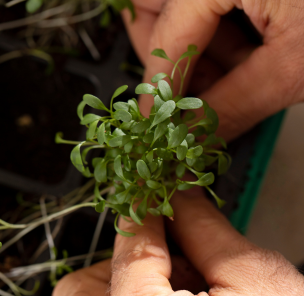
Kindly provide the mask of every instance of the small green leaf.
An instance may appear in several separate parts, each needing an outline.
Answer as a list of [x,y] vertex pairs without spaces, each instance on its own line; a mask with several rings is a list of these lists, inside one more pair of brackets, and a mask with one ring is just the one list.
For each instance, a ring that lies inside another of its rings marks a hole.
[[148,180],[151,178],[151,174],[149,169],[146,163],[142,160],[138,160],[136,164],[137,169],[138,173],[143,179]]
[[212,122],[213,123],[205,127],[207,134],[215,133],[219,125],[219,121],[218,116],[214,109],[213,109],[209,107],[205,112],[208,119],[209,118]]
[[107,181],[107,165],[108,161],[104,161],[104,160],[96,164],[94,171],[94,176],[97,182],[100,183],[106,183]]
[[83,112],[85,105],[86,107],[86,102],[82,101],[78,104],[77,109],[77,114],[80,120],[84,119],[83,118]]
[[147,211],[147,205],[148,195],[150,194],[147,194],[143,200],[139,205],[136,211],[136,215],[142,220],[146,217]]
[[112,134],[113,137],[114,135],[114,137],[126,135],[120,128],[115,128],[115,129]]
[[151,150],[146,156],[147,161],[150,163],[153,161],[153,153],[154,155],[153,150]]
[[125,170],[127,171],[131,171],[131,162],[129,156],[130,155],[124,155],[122,158]]
[[154,49],[151,53],[151,55],[166,59],[167,60],[173,63],[174,62],[170,59],[169,58],[163,49]]
[[151,81],[152,83],[156,83],[161,80],[165,78],[166,77],[170,77],[165,73],[160,73],[156,74],[156,75],[152,77]]
[[161,215],[161,212],[158,210],[154,208],[149,208],[147,211],[154,216],[157,217]]
[[199,172],[204,170],[206,165],[205,166],[205,161],[203,157],[199,157],[193,166],[195,170],[199,171]]
[[218,160],[218,175],[221,175],[226,173],[229,167],[228,161],[226,157],[222,154],[220,154]]
[[154,178],[157,179],[159,178],[162,172],[163,168],[163,162],[162,160],[158,160],[158,167],[154,174]]
[[143,145],[141,145],[136,147],[135,148],[135,152],[139,154],[144,154],[148,149],[149,148]]
[[105,106],[100,99],[94,96],[89,94],[85,94],[83,97],[83,100],[86,104],[95,109],[109,111]]
[[167,131],[168,130],[167,123],[165,122],[161,122],[163,123],[158,124],[155,130],[154,136],[154,140],[153,140],[154,142],[164,135]]
[[195,140],[195,139],[194,135],[190,133],[190,135],[189,133],[186,137],[186,139],[188,146],[189,147],[190,147],[194,144]]
[[151,173],[154,173],[157,169],[158,168],[158,164],[155,162],[150,162],[149,164],[148,162],[148,166]]
[[104,10],[104,11],[101,16],[100,21],[99,23],[102,28],[107,28],[109,25],[111,21],[111,15],[108,9]]
[[86,142],[81,142],[81,143],[74,147],[71,153],[70,157],[73,164],[77,169],[79,171],[82,173],[85,171],[85,168],[83,164],[80,150],[81,146]]
[[99,202],[95,207],[95,211],[99,213],[100,213],[104,212],[105,206],[105,200],[103,200]]
[[153,85],[146,83],[142,83],[140,84],[136,87],[135,92],[137,94],[157,94],[157,90],[156,89]]
[[187,97],[188,98],[184,98],[178,101],[176,104],[177,107],[184,110],[191,109],[197,109],[202,107],[203,105],[203,101],[197,98],[193,98]]
[[125,110],[118,110],[113,113],[113,117],[117,120],[122,120],[120,121],[128,122],[132,120],[132,115],[128,112]]
[[132,18],[132,23],[135,19],[136,15],[135,16],[135,11],[134,6],[131,0],[106,0],[113,8],[119,12],[126,8],[130,11]]
[[42,5],[43,4],[43,0],[28,0],[26,3],[26,11],[29,13],[33,13],[37,11]]
[[118,96],[122,93],[127,90],[128,86],[126,85],[124,85],[116,89],[111,99],[112,100]]
[[129,135],[122,135],[124,136],[119,136],[115,137],[110,140],[109,141],[109,146],[114,147],[121,147],[128,143],[131,139],[131,136]]
[[189,44],[191,45],[188,45],[188,51],[196,51],[197,50],[197,46],[193,44]]
[[198,158],[203,152],[203,147],[201,146],[195,146],[197,147],[193,147],[189,149],[186,155],[186,157],[191,159]]
[[180,161],[184,160],[187,154],[188,150],[188,145],[186,140],[184,140],[177,148],[176,150],[177,154],[176,152],[177,157]]
[[117,194],[116,193],[116,197],[118,204],[122,204],[125,203],[129,194],[130,189],[128,187],[128,189],[124,191]]
[[206,166],[208,166],[214,163],[218,158],[219,157],[214,157],[209,155],[203,154],[202,157],[204,160]]
[[125,237],[130,237],[135,236],[135,233],[132,233],[124,231],[118,228],[117,223],[118,218],[119,214],[118,214],[115,219],[114,223],[114,227],[117,233]]
[[87,140],[92,139],[93,139],[96,133],[97,125],[99,121],[100,120],[95,120],[97,121],[93,121],[90,125],[88,130],[87,131],[86,136]]
[[210,172],[211,173],[208,173],[204,175],[198,180],[194,182],[188,182],[188,181],[185,183],[190,184],[202,186],[206,186],[211,185],[214,181],[214,174]]
[[105,140],[105,122],[103,122],[99,127],[97,130],[97,139],[99,144],[102,145],[104,144]]
[[129,107],[130,106],[139,116],[140,114],[140,112],[137,100],[133,98],[134,99],[128,100]]
[[202,135],[206,134],[206,131],[204,127],[202,126],[198,126],[193,132],[192,130],[192,134],[196,137],[198,137]]
[[146,134],[143,138],[143,142],[146,143],[152,143],[154,138],[154,133],[150,133]]
[[161,106],[165,103],[159,96],[160,95],[156,95],[154,98],[155,113],[156,112],[157,112]]
[[63,137],[63,133],[61,132],[57,132],[55,135],[55,143],[57,144],[64,143],[63,140],[64,142]]
[[188,133],[188,129],[187,125],[183,124],[179,124],[174,130],[170,136],[168,143],[168,149],[174,148],[180,145],[185,139]]
[[162,148],[158,148],[156,151],[156,154],[161,158],[165,160],[170,160],[174,157],[173,156],[172,152],[166,149]]
[[100,119],[101,117],[97,115],[93,114],[86,114],[83,118],[80,123],[82,125],[84,125],[92,123],[92,122]]
[[124,122],[120,125],[120,129],[126,130],[130,130],[135,123],[135,122],[136,121],[132,120],[129,122]]
[[188,190],[195,186],[196,185],[184,183],[183,184],[179,184],[177,188],[177,189],[181,191],[186,190]]
[[184,165],[181,163],[180,162],[176,168],[176,174],[178,178],[182,178],[184,176],[186,168],[185,165]]
[[126,217],[130,217],[129,208],[130,203],[129,205],[129,203],[125,203],[121,205],[119,204],[117,204],[107,203],[106,206],[107,207],[111,208],[120,214]]
[[186,163],[191,167],[194,165],[197,160],[197,158],[186,158]]
[[134,133],[141,133],[145,131],[150,127],[151,123],[149,119],[147,119],[140,121],[140,122],[133,126],[132,125],[131,132]]
[[163,185],[153,180],[147,180],[146,183],[148,187],[155,190],[159,189],[159,188]]
[[206,187],[207,189],[215,199],[219,208],[222,208],[226,203],[227,202],[219,198],[211,188],[207,187]]
[[162,98],[164,101],[168,101],[172,99],[172,91],[170,85],[164,80],[160,80],[158,83],[158,89]]
[[205,146],[210,146],[215,145],[219,143],[219,140],[213,132],[212,134],[208,135],[206,139],[205,140],[202,145]]
[[117,102],[113,104],[113,108],[116,110],[120,110],[121,109],[126,111],[130,111],[129,110],[130,107],[128,103],[122,102]]
[[192,111],[188,111],[185,115],[183,119],[184,123],[185,122],[189,121],[195,118],[196,116],[196,114]]
[[164,202],[164,203],[160,205],[157,209],[161,211],[162,214],[168,217],[173,217],[174,213],[172,208],[168,200],[166,198]]
[[133,141],[131,141],[127,143],[124,147],[124,149],[126,153],[130,153],[133,147],[133,143],[134,145]]
[[171,116],[171,113],[174,111],[175,107],[175,102],[171,100],[166,102],[160,107],[160,108],[157,112],[154,118],[153,122],[151,126],[152,127],[162,122]]
[[124,180],[125,179],[122,168],[121,161],[121,155],[119,155],[115,158],[114,163],[114,170],[117,176]]

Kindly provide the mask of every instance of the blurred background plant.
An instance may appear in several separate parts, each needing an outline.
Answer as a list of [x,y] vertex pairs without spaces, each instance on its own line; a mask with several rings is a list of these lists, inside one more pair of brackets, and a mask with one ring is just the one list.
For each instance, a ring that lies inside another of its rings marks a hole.
[[[126,8],[130,10],[134,21],[135,13],[131,0],[53,0],[49,1],[41,0],[16,0],[8,1],[0,0],[0,28],[0,32],[6,31],[10,30],[16,36],[26,41],[27,49],[20,52],[27,54],[29,49],[38,49],[48,53],[62,53],[74,55],[80,54],[82,45],[84,45],[94,60],[99,62],[102,52],[100,42],[102,43],[106,40],[99,35],[98,28],[108,28],[112,19],[120,11]],[[7,56],[12,58],[18,54]]]

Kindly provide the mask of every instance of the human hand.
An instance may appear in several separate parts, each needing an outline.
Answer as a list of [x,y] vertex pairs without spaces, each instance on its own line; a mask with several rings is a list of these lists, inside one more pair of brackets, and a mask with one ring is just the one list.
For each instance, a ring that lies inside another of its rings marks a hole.
[[[220,120],[218,134],[228,140],[232,139],[247,130],[266,117],[303,100],[304,82],[304,55],[303,51],[304,41],[304,27],[302,19],[304,2],[300,0],[277,1],[273,0],[218,0],[214,1],[204,0],[133,0],[137,14],[136,20],[131,24],[128,10],[123,12],[126,26],[135,48],[146,69],[143,82],[150,82],[154,74],[161,72],[170,73],[172,68],[170,63],[150,55],[153,49],[162,47],[172,60],[177,60],[186,49],[188,44],[196,44],[200,52],[205,50],[213,36],[222,15],[224,15],[235,7],[244,10],[257,30],[261,33],[264,39],[264,44],[253,51],[248,58],[230,71],[215,83],[206,91],[197,96],[205,100],[218,112]],[[149,96],[143,95],[140,99],[141,109],[144,115],[148,115],[153,102]],[[225,44],[220,44],[217,49],[218,54],[227,55],[227,39]],[[233,55],[237,56],[245,49],[243,45],[239,46],[235,43],[235,49]],[[179,87],[176,81],[174,86]],[[203,86],[205,78],[201,83]]]
[[[279,253],[262,249],[251,243],[237,232],[220,212],[206,199],[202,195],[200,188],[195,188],[186,196],[179,193],[174,196],[171,201],[175,213],[174,222],[168,220],[169,228],[177,242],[196,269],[204,276],[210,288],[208,294],[200,291],[199,296],[209,295],[214,296],[260,295],[271,296],[291,295],[304,296],[304,277]],[[189,296],[194,294],[186,290],[174,291],[170,284],[171,268],[170,257],[166,243],[162,217],[153,217],[149,213],[142,226],[120,220],[120,226],[123,230],[136,233],[136,236],[129,238],[117,235],[112,264],[112,277],[109,260],[97,264],[91,267],[70,274],[60,281],[56,287],[53,296],[100,296],[110,292],[112,296],[143,295],[164,295]],[[191,276],[198,277],[192,271]],[[186,282],[190,279],[180,278]]]

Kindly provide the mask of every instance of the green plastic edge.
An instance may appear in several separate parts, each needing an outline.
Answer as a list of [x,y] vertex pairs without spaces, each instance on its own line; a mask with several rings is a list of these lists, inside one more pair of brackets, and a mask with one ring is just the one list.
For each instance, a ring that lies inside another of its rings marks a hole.
[[245,234],[247,230],[255,205],[258,199],[259,193],[272,155],[286,111],[284,110],[261,122],[261,129],[254,147],[254,154],[251,158],[250,162],[251,166],[247,174],[248,180],[245,186],[245,190],[239,195],[238,199],[239,207],[230,215],[230,221],[237,230],[243,234]]

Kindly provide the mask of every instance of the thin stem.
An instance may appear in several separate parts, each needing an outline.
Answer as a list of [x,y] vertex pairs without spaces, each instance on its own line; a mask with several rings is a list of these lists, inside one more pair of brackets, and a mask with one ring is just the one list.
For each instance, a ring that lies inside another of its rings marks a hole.
[[99,61],[101,57],[98,51],[89,35],[83,26],[78,30],[79,35],[90,52],[91,56],[95,59],[93,60]]
[[168,200],[169,202],[171,198],[176,190],[178,186],[179,185],[176,185],[171,192],[168,198]]
[[186,76],[190,65],[191,60],[191,56],[190,58],[189,56],[187,64],[182,77],[180,87],[179,94],[181,95],[182,93],[184,82]]
[[15,296],[2,290],[0,290],[0,295],[3,296]]
[[[55,246],[49,223],[47,220],[44,224],[45,229],[46,237],[48,243],[50,255],[50,259],[54,261],[55,259],[56,261]],[[45,204],[45,197],[40,198],[40,202],[42,217],[45,218],[47,217],[47,212]],[[50,278],[55,279],[56,277],[56,268],[52,267],[51,272]]]
[[51,20],[43,20],[37,24],[38,27],[43,28],[53,28],[58,27],[65,26],[69,24],[73,24],[85,21],[90,19],[100,14],[107,6],[106,2],[101,2],[101,4],[97,7],[88,12],[74,16],[70,17],[62,18],[58,18]]
[[90,266],[93,258],[93,255],[96,250],[97,244],[103,227],[104,223],[108,210],[108,208],[105,208],[104,212],[101,214],[100,215],[98,221],[91,244],[89,251],[89,254],[85,261],[83,268]]
[[0,279],[5,283],[6,283],[16,296],[21,296],[21,294],[17,288],[17,286],[8,278],[2,273],[0,271]]
[[14,225],[19,227],[16,228],[21,228],[19,229],[25,228],[14,237],[6,243],[4,244],[0,250],[0,253],[7,249],[10,246],[16,242],[22,237],[34,229],[47,221],[52,221],[68,214],[78,209],[85,207],[95,207],[97,203],[81,203],[83,204],[76,205],[74,206],[54,214],[50,215],[45,218],[42,218],[35,222],[29,224],[21,225]]
[[32,24],[36,23],[44,19],[46,19],[55,15],[59,15],[65,11],[69,10],[72,5],[71,2],[69,2],[62,5],[52,8],[51,8],[40,13],[32,16],[17,20],[0,24],[0,31],[2,31],[15,28]]

